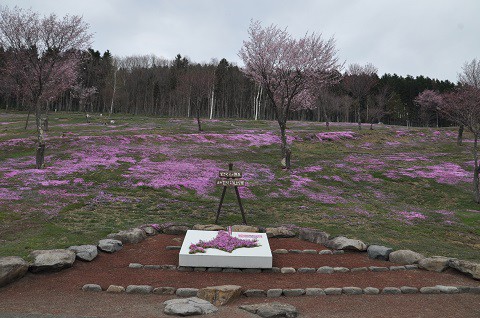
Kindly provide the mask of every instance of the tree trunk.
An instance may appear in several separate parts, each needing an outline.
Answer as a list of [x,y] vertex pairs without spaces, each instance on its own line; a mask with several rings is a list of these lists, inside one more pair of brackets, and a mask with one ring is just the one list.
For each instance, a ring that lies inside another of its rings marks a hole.
[[358,128],[360,130],[362,129],[361,124],[361,101],[359,98],[358,103],[357,116],[357,120]]
[[117,75],[117,71],[115,67],[114,73],[113,76],[114,74],[113,88],[112,97],[111,101],[110,108],[109,116],[112,116],[113,112],[114,105],[114,101],[116,92],[116,87]]
[[474,176],[473,180],[474,192],[474,198],[475,202],[480,204],[480,182],[479,178],[480,173],[480,169],[478,161],[478,140],[479,134],[477,133],[478,134],[474,134],[474,144],[473,148],[474,162]]
[[210,120],[213,119],[214,107],[215,101],[215,97],[214,92],[215,88],[213,85],[211,93],[210,108],[210,113],[209,118]]
[[44,162],[45,150],[45,133],[43,127],[43,121],[41,111],[41,107],[39,103],[40,102],[36,102],[36,115],[37,137],[37,141],[38,143],[36,151],[36,168],[39,169],[43,169],[45,164]]
[[463,139],[463,137],[464,125],[460,125],[459,127],[457,139],[457,145],[462,145]]
[[284,119],[279,119],[278,122],[280,127],[281,137],[281,143],[282,161],[283,168],[290,169],[291,165],[290,163],[291,151],[287,143],[286,130],[286,118]]
[[329,118],[326,111],[326,107],[324,104],[322,107],[325,120],[327,130],[329,130],[330,122]]
[[202,130],[200,118],[200,106],[197,100],[196,111],[196,120],[197,118],[198,131],[201,132]]
[[28,126],[30,114],[31,112],[30,107],[29,109],[26,121],[24,130],[26,130]]

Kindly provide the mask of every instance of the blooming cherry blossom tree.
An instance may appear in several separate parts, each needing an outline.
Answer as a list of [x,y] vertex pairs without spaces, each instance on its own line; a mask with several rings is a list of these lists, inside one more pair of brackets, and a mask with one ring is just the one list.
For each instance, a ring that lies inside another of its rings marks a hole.
[[37,135],[36,167],[44,168],[45,134],[44,127],[48,113],[44,105],[56,98],[63,92],[73,86],[77,80],[78,64],[80,60],[80,50],[86,49],[90,44],[92,35],[88,33],[88,26],[80,16],[66,16],[60,19],[54,14],[42,17],[37,13],[16,7],[11,10],[6,7],[0,7],[0,46],[6,50],[3,72],[5,85],[10,87],[17,93],[21,95],[30,102],[31,107],[35,110]]
[[459,81],[461,85],[455,92],[444,95],[444,102],[439,109],[450,118],[461,125],[467,128],[474,136],[473,150],[474,164],[473,190],[475,202],[480,203],[480,168],[478,154],[478,142],[480,135],[480,61],[474,59],[469,63],[465,63],[462,69],[463,72],[459,74]]
[[334,38],[323,40],[321,35],[307,34],[299,39],[295,39],[285,30],[280,29],[274,25],[264,28],[259,21],[252,21],[248,30],[249,38],[243,45],[238,55],[243,61],[245,65],[243,70],[246,75],[263,87],[274,108],[281,134],[281,148],[286,167],[290,168],[290,155],[291,151],[287,143],[286,132],[288,115],[294,105],[298,108],[315,107],[314,103],[315,100],[310,92],[313,87],[327,85],[337,81],[341,66],[338,61]]
[[480,203],[480,168],[478,154],[478,142],[480,135],[480,89],[470,86],[466,86],[452,93],[446,94],[444,97],[445,102],[441,106],[441,111],[454,121],[466,127],[474,136],[473,150],[474,164],[474,168],[473,189],[475,202]]

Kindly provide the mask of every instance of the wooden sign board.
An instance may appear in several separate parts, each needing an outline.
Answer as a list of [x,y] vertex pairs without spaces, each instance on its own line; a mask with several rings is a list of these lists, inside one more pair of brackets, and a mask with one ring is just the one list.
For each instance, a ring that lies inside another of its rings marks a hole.
[[232,171],[219,171],[219,177],[234,178],[241,178],[242,176],[242,172]]
[[222,180],[218,179],[220,180],[216,180],[216,185],[219,186],[225,186],[223,187],[232,186],[236,187],[239,186],[245,186],[245,181],[243,180]]

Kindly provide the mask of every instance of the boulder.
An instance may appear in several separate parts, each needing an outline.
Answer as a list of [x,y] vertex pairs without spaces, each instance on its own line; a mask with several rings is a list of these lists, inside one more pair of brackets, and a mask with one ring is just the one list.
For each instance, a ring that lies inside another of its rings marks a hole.
[[30,256],[33,260],[33,262],[30,266],[29,270],[34,273],[38,272],[47,271],[58,271],[72,266],[75,260],[76,256],[74,252],[69,250],[63,249],[56,249],[52,250],[36,250],[31,252]]
[[400,288],[392,287],[384,287],[382,291],[382,294],[401,294],[402,292]]
[[480,280],[480,264],[469,261],[463,260],[453,259],[449,261],[449,267],[453,268],[475,279]]
[[432,256],[434,257],[430,257],[422,259],[418,262],[419,267],[422,269],[428,270],[429,271],[442,272],[449,268],[449,261],[453,259],[441,256]]
[[268,238],[288,238],[295,237],[295,233],[285,227],[272,227],[270,228],[266,228],[265,230]]
[[175,293],[177,297],[196,297],[198,292],[198,289],[194,288],[178,288]]
[[153,293],[159,295],[174,295],[176,290],[174,287],[158,287],[153,290]]
[[285,289],[283,290],[283,294],[287,297],[294,297],[301,296],[305,294],[305,289],[302,289],[299,288],[295,289]]
[[305,295],[308,296],[321,296],[326,295],[323,289],[319,288],[306,288],[305,291]]
[[232,232],[250,232],[255,233],[259,232],[259,231],[258,227],[251,226],[245,225],[233,225],[232,228]]
[[102,287],[100,285],[96,284],[85,284],[84,286],[83,284],[82,290],[85,291],[101,292],[102,291]]
[[116,285],[110,285],[107,289],[106,291],[110,293],[121,293],[125,292],[125,287]]
[[182,225],[173,225],[163,229],[163,233],[173,235],[183,235],[190,229],[188,226]]
[[241,286],[233,285],[224,285],[222,286],[213,286],[200,289],[197,294],[197,297],[208,301],[216,306],[221,306],[236,298],[240,297],[242,293]]
[[317,273],[326,274],[330,274],[334,272],[334,268],[329,266],[323,266],[319,268],[318,267]]
[[123,244],[121,241],[112,239],[103,239],[98,242],[98,248],[102,251],[109,253],[113,253],[118,251],[122,249],[123,248]]
[[282,267],[281,269],[281,273],[284,274],[291,274],[296,272],[296,270],[292,267]]
[[128,285],[126,289],[126,293],[131,294],[149,294],[153,291],[153,287],[148,285]]
[[135,244],[140,242],[146,239],[147,235],[145,231],[142,229],[138,228],[134,228],[134,229],[127,230],[118,232],[119,233],[114,233],[107,235],[107,238],[121,241],[124,244],[128,243]]
[[315,229],[301,228],[299,232],[299,239],[319,244],[325,244],[328,240],[329,238],[329,234],[325,232],[318,230]]
[[372,259],[376,259],[381,260],[388,261],[390,253],[394,251],[392,250],[394,249],[383,246],[377,245],[370,245],[367,249],[368,257]]
[[72,246],[67,249],[72,251],[76,254],[76,258],[83,261],[91,261],[98,255],[98,251],[97,246],[93,245],[83,245],[79,246]]
[[266,293],[268,298],[277,298],[281,296],[283,291],[282,289],[268,289]]
[[196,297],[191,297],[189,298],[168,300],[163,303],[165,307],[163,312],[168,315],[188,316],[195,315],[201,315],[208,314],[216,312],[219,309],[207,301]]
[[270,318],[278,318],[282,317],[289,318],[294,318],[298,316],[298,311],[294,306],[277,302],[271,303],[265,303],[246,305],[241,305],[239,308],[251,313],[255,314],[261,317]]
[[6,257],[0,257],[0,287],[4,286],[24,276],[28,270],[29,266],[28,262],[20,257],[16,256],[10,256]]
[[264,290],[260,289],[248,289],[243,292],[243,294],[247,297],[262,297],[266,296],[266,292]]
[[363,289],[358,287],[344,287],[342,288],[343,294],[348,295],[359,295],[363,294]]
[[346,238],[347,237],[340,236],[327,241],[324,245],[329,248],[339,250],[348,250],[361,251],[365,251],[368,249],[367,248],[366,244],[359,240]]
[[414,264],[418,263],[421,259],[425,258],[423,255],[413,251],[409,250],[399,250],[391,253],[390,253],[389,257],[389,261],[395,263],[402,265]]
[[341,295],[343,290],[342,288],[329,287],[331,288],[325,288],[324,291],[326,295]]
[[366,287],[363,291],[364,294],[367,295],[378,295],[380,292],[381,291],[377,288],[371,287]]
[[216,231],[225,230],[225,227],[223,227],[219,225],[213,224],[208,224],[204,225],[200,224],[195,224],[192,229],[194,230],[211,231]]
[[146,226],[144,227],[143,228],[143,229],[146,235],[149,236],[153,236],[157,234],[158,234],[157,228],[156,230],[153,226]]

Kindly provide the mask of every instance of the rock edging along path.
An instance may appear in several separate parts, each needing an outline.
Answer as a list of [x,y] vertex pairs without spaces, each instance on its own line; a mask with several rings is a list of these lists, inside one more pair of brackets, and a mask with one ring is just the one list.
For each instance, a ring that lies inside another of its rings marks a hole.
[[[342,295],[390,295],[394,294],[398,295],[413,294],[450,294],[467,293],[480,295],[480,286],[475,287],[469,286],[453,286],[438,285],[434,286],[425,286],[420,288],[408,286],[376,288],[372,287],[361,288],[353,286],[343,287],[318,288],[270,289],[266,290],[258,289],[250,289],[242,290],[241,294],[246,297],[260,297],[275,298],[283,296],[286,297],[311,296]],[[194,288],[156,287],[145,285],[129,285],[126,287],[115,285],[110,285],[106,291],[110,293],[145,294],[172,295],[179,297],[197,297],[201,296],[200,289]],[[82,291],[99,292],[104,291],[100,285],[96,284],[86,284],[82,287]]]
[[138,263],[130,263],[128,267],[134,269],[144,269],[167,270],[175,270],[183,272],[224,272],[249,273],[280,273],[284,274],[299,273],[303,274],[306,273],[314,273],[325,274],[353,272],[365,272],[369,271],[374,272],[379,272],[415,270],[419,269],[418,265],[405,265],[385,267],[379,266],[360,267],[348,268],[344,267],[324,266],[318,268],[300,267],[295,268],[293,267],[273,267],[269,269],[253,269],[249,268],[245,269],[235,268],[207,267],[187,267],[172,265],[145,265]]
[[[271,238],[297,237],[303,240],[322,245],[334,250],[331,254],[346,250],[361,252],[367,252],[368,257],[372,259],[380,259],[393,262],[399,265],[406,265],[419,264],[421,268],[431,271],[442,271],[451,268],[480,281],[480,263],[440,256],[428,258],[418,253],[408,250],[402,250],[394,251],[390,248],[376,245],[368,245],[359,240],[351,239],[341,236],[332,238],[328,233],[316,229],[302,228],[272,227],[266,228],[242,225],[234,225],[231,229],[235,232],[265,232]],[[52,250],[32,251],[31,257],[35,261],[28,267],[31,272],[56,271],[73,266],[75,258],[84,261],[94,261],[96,256],[91,246],[74,246],[64,250]],[[124,243],[134,244],[141,242],[149,235],[155,235],[159,233],[179,235],[186,233],[190,226],[174,224],[169,223],[160,225],[156,224],[142,226],[125,231],[109,234],[107,238],[99,241],[97,245],[98,250],[107,253],[114,253],[122,249]],[[19,279],[27,272],[23,270],[26,264],[18,259],[12,267],[12,257],[0,257],[0,287]],[[216,225],[196,225],[192,228],[200,230],[216,228],[221,229]],[[313,251],[305,252],[301,250],[290,250],[286,253],[313,253]],[[58,261],[54,260],[50,255],[55,255]]]

